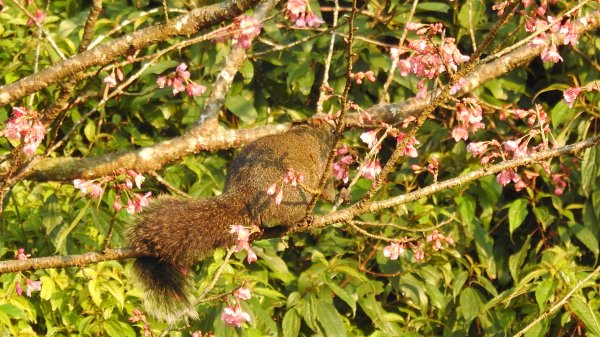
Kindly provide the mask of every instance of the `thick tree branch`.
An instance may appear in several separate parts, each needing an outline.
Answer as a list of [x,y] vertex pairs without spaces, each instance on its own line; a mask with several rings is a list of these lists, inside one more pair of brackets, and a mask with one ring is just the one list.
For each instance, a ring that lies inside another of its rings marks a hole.
[[[509,169],[532,164],[556,157],[577,153],[600,143],[600,136],[595,136],[576,143],[555,149],[551,149],[536,153],[526,157],[506,161],[476,170],[458,177],[452,178],[403,195],[383,200],[371,202],[359,208],[355,205],[342,210],[315,217],[314,221],[308,226],[298,226],[290,228],[267,228],[259,239],[280,237],[295,233],[306,232],[332,224],[351,220],[358,215],[376,212],[380,210],[397,206],[429,196],[441,191],[466,184],[477,180],[485,176],[493,174]],[[0,273],[12,272],[37,269],[55,268],[86,265],[92,263],[110,260],[118,260],[140,256],[129,248],[108,250],[104,253],[90,253],[67,256],[57,256],[37,258],[31,258],[27,260],[18,260],[0,261]]]
[[[97,157],[79,158],[50,158],[42,160],[34,165],[32,172],[25,178],[35,180],[68,180],[76,178],[92,178],[112,173],[115,168],[127,167],[142,172],[160,169],[163,165],[188,155],[204,150],[211,151],[243,146],[262,136],[284,132],[288,129],[290,125],[274,125],[245,130],[219,130],[210,135],[194,135],[199,130],[192,128],[185,135],[159,143],[153,146],[132,151],[113,153]],[[486,82],[507,73],[520,66],[529,62],[541,53],[541,49],[528,46],[523,46],[506,55],[489,63],[481,64],[466,78],[467,84],[463,86],[457,96],[465,95],[479,87]],[[430,99],[416,99],[412,98],[402,103],[379,104],[369,108],[367,112],[372,115],[376,122],[382,121],[392,124],[399,123],[406,115],[414,115],[423,109],[430,103]],[[589,32],[596,29],[600,26],[600,12],[595,12],[587,17],[588,25],[578,27],[581,33]],[[356,125],[356,117],[350,114],[346,119],[346,125]]]
[[0,106],[13,102],[29,94],[34,93],[59,81],[70,77],[93,66],[101,66],[111,63],[118,57],[126,54],[132,50],[137,50],[157,43],[176,36],[190,36],[202,28],[234,17],[254,5],[259,0],[226,0],[220,3],[195,9],[167,23],[148,27],[91,49],[60,62],[36,74],[29,76],[11,84],[0,87]]
[[107,249],[104,253],[97,252],[93,252],[75,255],[61,256],[54,256],[38,258],[30,258],[26,260],[18,260],[0,261],[0,274],[10,272],[54,268],[72,267],[76,266],[80,267],[94,263],[105,261],[126,259],[135,257],[140,255],[129,248],[125,248],[121,249]]

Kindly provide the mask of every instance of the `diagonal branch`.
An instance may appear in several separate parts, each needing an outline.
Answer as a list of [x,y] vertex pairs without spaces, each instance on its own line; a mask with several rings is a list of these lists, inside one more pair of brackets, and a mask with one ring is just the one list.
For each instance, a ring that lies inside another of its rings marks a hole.
[[254,5],[259,0],[226,0],[220,3],[195,9],[167,23],[151,26],[119,38],[76,55],[66,60],[60,62],[36,74],[29,76],[11,84],[0,87],[0,106],[13,102],[25,96],[38,91],[91,67],[105,65],[112,62],[118,57],[126,54],[130,51],[146,47],[176,36],[188,36],[207,26],[232,18]]

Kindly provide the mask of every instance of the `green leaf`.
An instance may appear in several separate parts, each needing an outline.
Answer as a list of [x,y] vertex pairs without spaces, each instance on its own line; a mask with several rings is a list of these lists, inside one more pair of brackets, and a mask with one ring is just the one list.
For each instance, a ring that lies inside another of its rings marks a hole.
[[233,114],[237,116],[245,123],[250,124],[254,123],[258,115],[258,114],[252,102],[248,100],[244,97],[240,95],[229,95],[226,100],[225,107],[230,110]]
[[452,282],[453,296],[453,298],[456,298],[461,291],[468,278],[468,273],[469,272],[463,271],[461,272],[455,276]]
[[89,141],[94,141],[94,140],[96,136],[96,126],[92,120],[88,120],[84,128],[84,134]]
[[556,285],[556,280],[551,278],[545,280],[541,282],[535,290],[535,294],[536,302],[538,303],[539,311],[542,312],[546,309],[546,303],[552,293],[553,295]]
[[596,337],[600,336],[600,316],[598,313],[598,308],[592,308],[589,303],[587,303],[579,297],[573,297],[569,302],[568,306],[583,323],[587,331],[587,335]]
[[1,304],[0,307],[0,312],[3,313],[7,314],[7,316],[13,319],[25,319],[25,314],[22,310],[15,306],[11,304]]
[[600,151],[598,151],[598,146],[594,146],[585,150],[584,153],[581,170],[582,188],[586,197],[589,197],[589,195],[592,191],[595,185],[598,174],[598,166],[600,163]]
[[297,337],[299,333],[300,327],[300,317],[298,313],[295,309],[292,309],[287,311],[283,318],[282,327],[284,337]]
[[56,250],[57,253],[62,253],[62,254],[66,253],[66,249],[64,246],[64,242],[66,238],[80,221],[91,204],[92,200],[88,200],[86,204],[79,212],[75,218],[68,227],[63,227],[60,231],[55,242]]
[[362,309],[367,315],[371,320],[376,327],[380,330],[387,336],[400,336],[402,331],[400,327],[397,323],[383,319],[383,318],[387,312],[382,308],[381,302],[377,300],[373,294],[367,296],[359,299],[359,304]]
[[465,320],[467,324],[477,317],[479,313],[482,306],[482,302],[478,292],[476,289],[469,287],[463,290],[460,295],[459,301],[460,305],[460,309]]
[[249,84],[254,76],[254,69],[253,64],[249,60],[245,60],[239,70],[240,74],[244,77],[244,82],[245,84]]
[[588,228],[580,224],[574,224],[571,229],[574,233],[577,239],[582,243],[593,253],[596,258],[598,258],[599,252],[599,245],[598,240],[592,231]]
[[525,259],[529,250],[531,236],[528,236],[525,242],[519,251],[509,257],[509,270],[514,281],[518,283],[520,274],[519,270]]
[[523,222],[528,214],[527,207],[528,201],[525,199],[516,199],[510,206],[508,211],[509,229],[510,234],[512,235],[516,229],[520,227]]
[[322,273],[321,278],[324,282],[335,294],[337,296],[349,306],[352,310],[354,316],[356,313],[356,306],[357,298],[356,294],[351,294],[331,280],[329,278],[326,273]]
[[316,317],[318,322],[325,333],[325,337],[346,337],[346,329],[340,316],[333,305],[334,304],[321,300],[313,302],[316,304],[314,310],[317,316]]

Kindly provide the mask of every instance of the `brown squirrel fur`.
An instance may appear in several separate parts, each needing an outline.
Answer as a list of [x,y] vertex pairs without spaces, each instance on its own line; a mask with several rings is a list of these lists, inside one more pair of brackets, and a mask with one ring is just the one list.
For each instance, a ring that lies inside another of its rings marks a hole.
[[[333,143],[333,129],[329,124],[317,120],[308,125],[293,126],[287,133],[263,137],[247,145],[229,165],[224,190],[220,196],[203,199],[184,200],[171,197],[160,197],[141,213],[129,233],[130,245],[138,252],[145,255],[134,260],[134,272],[144,288],[148,312],[159,318],[172,321],[183,315],[195,316],[190,300],[190,292],[186,275],[190,266],[216,248],[235,245],[235,236],[229,232],[233,224],[248,226],[255,224],[262,227],[279,226],[292,226],[303,220],[307,206],[313,196],[303,189],[284,185],[284,200],[279,206],[275,204],[273,198],[265,193],[272,183],[280,183],[283,175],[290,169],[305,176],[304,185],[313,190],[317,188]],[[333,192],[330,185],[325,191]],[[331,199],[331,195],[325,197]]]

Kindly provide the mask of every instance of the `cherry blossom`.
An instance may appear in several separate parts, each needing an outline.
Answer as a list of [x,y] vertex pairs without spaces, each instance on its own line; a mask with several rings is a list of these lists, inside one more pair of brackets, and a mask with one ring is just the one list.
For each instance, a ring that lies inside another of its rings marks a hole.
[[251,292],[249,288],[243,286],[239,288],[234,292],[234,297],[238,300],[247,300],[251,299]]
[[24,145],[23,150],[26,155],[33,155],[41,143],[45,136],[46,132],[46,128],[42,122],[39,119],[37,111],[28,109],[23,107],[13,107],[12,115],[6,124],[6,126],[2,133],[6,138],[17,141],[23,140],[22,141]]
[[221,320],[227,325],[231,327],[241,327],[243,323],[251,321],[250,315],[242,310],[240,305],[237,305],[233,307],[226,307],[223,312],[221,316]]
[[393,242],[384,248],[383,255],[391,260],[397,260],[399,256],[403,254],[405,250],[403,243]]
[[231,29],[232,31],[232,40],[233,44],[241,47],[247,50],[251,45],[252,40],[259,35],[262,27],[262,23],[257,19],[252,16],[242,15],[235,18]]
[[563,94],[564,101],[568,104],[570,108],[572,108],[576,99],[583,89],[582,87],[571,87],[564,91]]
[[363,166],[361,169],[361,173],[365,178],[370,179],[374,179],[381,171],[381,166],[379,160],[368,160]]

